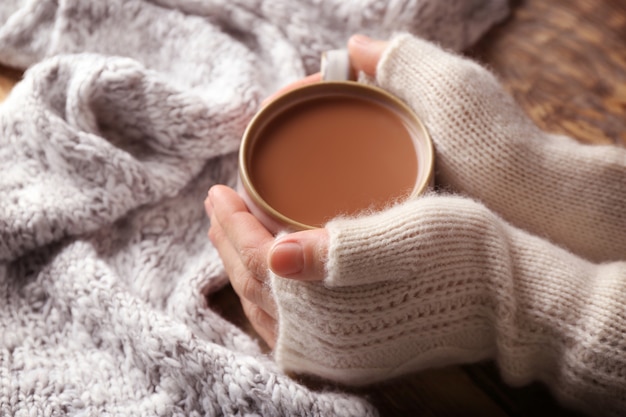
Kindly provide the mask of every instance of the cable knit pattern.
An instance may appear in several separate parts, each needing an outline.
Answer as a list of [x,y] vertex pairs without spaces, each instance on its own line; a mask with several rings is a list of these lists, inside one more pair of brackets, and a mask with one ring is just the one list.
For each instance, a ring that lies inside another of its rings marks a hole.
[[409,35],[396,36],[378,67],[376,83],[404,99],[425,121],[436,147],[438,185],[446,190],[442,196],[433,193],[368,216],[336,219],[326,224],[330,237],[327,272],[323,283],[300,282],[273,276],[272,285],[279,307],[279,334],[275,356],[280,365],[287,370],[318,375],[348,384],[366,384],[431,367],[494,359],[506,381],[520,385],[535,380],[544,381],[564,404],[597,415],[619,416],[626,413],[626,150],[618,147],[581,145],[569,138],[545,134],[530,122],[489,72],[473,62]]
[[209,226],[202,203],[210,186],[216,183],[235,184],[236,153],[243,130],[264,96],[316,69],[323,49],[342,47],[353,31],[387,38],[394,30],[408,30],[458,49],[469,45],[507,13],[506,0],[341,1],[337,0],[207,0],[1,0],[0,5],[0,63],[28,70],[0,109],[0,275],[0,416],[201,416],[373,416],[377,411],[362,398],[334,391],[308,389],[286,376],[249,336],[214,312],[204,297],[228,282],[218,255],[206,236]]

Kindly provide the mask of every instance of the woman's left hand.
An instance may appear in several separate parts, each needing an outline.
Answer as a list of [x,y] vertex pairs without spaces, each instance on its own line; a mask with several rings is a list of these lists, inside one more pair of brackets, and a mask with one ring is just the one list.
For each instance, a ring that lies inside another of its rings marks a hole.
[[277,310],[268,281],[270,269],[279,276],[302,280],[322,280],[324,276],[324,265],[327,252],[328,234],[324,228],[292,233],[275,240],[274,236],[250,213],[239,195],[232,189],[222,185],[216,185],[211,188],[205,202],[205,209],[212,222],[208,234],[211,241],[218,251],[233,288],[239,297],[245,314],[257,333],[272,349],[276,343]]
[[276,305],[272,297],[270,288],[266,281],[268,276],[267,254],[274,240],[272,234],[260,224],[256,218],[249,212],[243,201],[235,191],[225,186],[218,185],[211,188],[205,202],[205,209],[210,219],[211,225],[208,234],[211,241],[217,249],[234,290],[240,299],[244,313],[251,323],[256,332],[273,348],[276,338]]
[[[325,266],[328,250],[328,232],[324,229],[315,229],[288,234],[276,240],[272,234],[249,212],[243,201],[235,191],[225,186],[217,185],[212,187],[205,202],[205,209],[211,220],[211,225],[208,235],[221,257],[233,288],[239,297],[245,314],[253,327],[272,349],[275,346],[278,314],[268,281],[270,271],[281,277],[301,280],[320,281],[325,277]],[[388,43],[381,41],[372,41],[360,35],[354,35],[347,44],[351,61],[357,71],[362,71],[371,76],[375,74],[376,66]],[[293,88],[320,81],[321,75],[317,73],[304,78],[281,89],[264,101],[263,106],[277,96]]]

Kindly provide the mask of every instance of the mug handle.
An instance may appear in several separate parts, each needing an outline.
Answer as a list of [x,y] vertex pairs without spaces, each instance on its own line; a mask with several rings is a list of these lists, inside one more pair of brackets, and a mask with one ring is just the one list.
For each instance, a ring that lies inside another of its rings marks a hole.
[[353,71],[351,67],[349,55],[347,49],[337,49],[335,50],[324,51],[321,56],[321,64],[320,69],[322,81],[344,81],[351,80],[352,78]]

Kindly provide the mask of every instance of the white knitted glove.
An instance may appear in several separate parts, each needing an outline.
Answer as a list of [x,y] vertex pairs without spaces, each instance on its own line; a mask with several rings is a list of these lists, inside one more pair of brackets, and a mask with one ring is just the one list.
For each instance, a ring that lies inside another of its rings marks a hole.
[[405,35],[395,37],[379,65],[377,80],[381,86],[407,102],[423,120],[430,132],[436,148],[436,179],[439,184],[466,195],[479,199],[514,225],[551,240],[591,260],[617,260],[626,258],[626,150],[612,146],[582,145],[567,137],[547,134],[530,121],[490,72],[472,61],[447,53],[430,43]]
[[[611,416],[626,410],[626,262],[626,226],[626,151],[616,147],[580,145],[570,139],[541,132],[523,114],[490,73],[474,63],[444,52],[432,44],[406,36],[396,37],[378,67],[378,83],[407,101],[428,126],[437,150],[437,183],[473,198],[429,195],[364,218],[334,220],[326,226],[330,236],[327,275],[322,285],[273,277],[272,283],[280,314],[276,359],[285,369],[318,375],[349,384],[365,384],[430,367],[495,358],[506,380],[517,384],[537,380],[545,381],[564,403],[583,409],[591,405]],[[600,260],[614,263],[594,264]]]

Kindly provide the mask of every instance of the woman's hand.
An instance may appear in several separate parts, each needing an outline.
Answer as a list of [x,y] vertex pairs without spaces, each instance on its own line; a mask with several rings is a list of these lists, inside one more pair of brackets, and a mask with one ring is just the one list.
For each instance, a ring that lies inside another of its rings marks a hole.
[[210,190],[204,206],[211,220],[211,225],[208,235],[219,253],[234,290],[240,298],[244,313],[256,331],[272,349],[276,340],[276,306],[267,283],[269,267],[276,275],[303,280],[322,280],[324,275],[324,265],[328,239],[326,231],[321,229],[292,233],[276,240],[247,209],[243,201],[235,191],[223,185],[215,185]]
[[208,234],[211,241],[217,249],[233,288],[239,297],[245,314],[258,334],[273,348],[276,337],[275,331],[276,325],[276,306],[266,283],[267,269],[267,253],[274,240],[270,232],[265,229],[247,209],[243,201],[234,190],[222,185],[218,185],[211,188],[205,201],[205,208],[211,224]]
[[[276,323],[277,317],[276,306],[267,283],[269,269],[278,276],[302,280],[316,280],[321,281],[324,277],[324,267],[327,253],[328,235],[325,229],[318,229],[288,234],[276,240],[247,209],[243,201],[235,191],[225,186],[218,185],[212,187],[205,202],[205,208],[211,220],[209,237],[219,253],[234,290],[240,298],[245,315],[259,334],[272,349],[276,340]],[[387,44],[381,41],[374,41],[362,35],[355,35],[349,40],[348,47],[351,61],[357,71],[362,71],[369,75],[374,76],[377,64]],[[314,74],[277,91],[276,96],[301,85],[320,81],[320,74]]]

